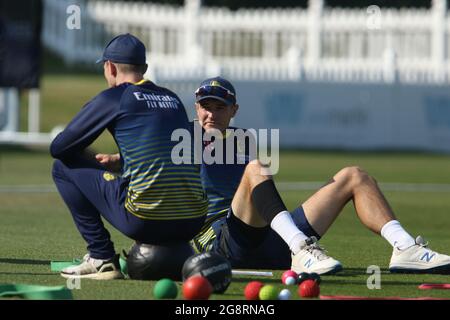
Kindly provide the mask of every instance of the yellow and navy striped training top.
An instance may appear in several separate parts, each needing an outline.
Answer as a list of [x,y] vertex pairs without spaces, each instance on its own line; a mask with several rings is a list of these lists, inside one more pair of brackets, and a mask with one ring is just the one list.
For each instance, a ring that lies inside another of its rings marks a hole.
[[[195,164],[191,158],[191,163],[175,164],[171,157],[172,149],[180,141],[171,141],[171,136],[175,129],[189,130],[189,122],[184,106],[176,94],[149,81],[143,81],[137,84],[125,83],[104,91],[90,101],[66,128],[64,137],[53,141],[52,152],[59,157],[69,156],[86,148],[107,128],[113,136],[118,146],[123,164],[123,177],[129,181],[128,190],[125,206],[130,213],[142,219],[161,220],[188,219],[206,216],[208,204],[200,177],[200,166]],[[69,132],[77,132],[72,139]]]
[[[221,163],[217,163],[207,164],[203,162],[201,168],[201,179],[208,198],[208,212],[206,220],[201,230],[191,242],[193,247],[197,252],[210,251],[216,238],[216,231],[213,227],[213,225],[226,217],[235,193],[239,185],[247,164],[251,160],[248,140],[242,147],[235,139],[233,151],[233,163],[226,163],[227,153],[226,140],[235,138],[224,136],[225,139],[221,145],[223,149],[222,151],[223,157]],[[205,148],[214,149],[218,147],[213,141],[212,143],[203,143],[203,151]],[[194,125],[199,125],[196,121],[191,123],[191,130],[194,131]],[[234,130],[239,128],[230,127],[229,129]]]

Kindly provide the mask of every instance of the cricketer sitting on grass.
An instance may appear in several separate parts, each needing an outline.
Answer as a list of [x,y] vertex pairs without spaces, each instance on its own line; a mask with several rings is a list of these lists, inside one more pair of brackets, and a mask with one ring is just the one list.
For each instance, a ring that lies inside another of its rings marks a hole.
[[[123,277],[110,235],[102,223],[102,216],[125,235],[139,242],[151,244],[189,241],[199,232],[204,223],[208,205],[200,178],[198,165],[192,164],[175,165],[170,156],[175,142],[170,141],[172,132],[179,128],[189,129],[189,123],[184,106],[176,94],[142,78],[147,68],[144,44],[134,36],[126,34],[115,37],[107,46],[99,62],[103,62],[104,72],[109,88],[99,94],[86,104],[62,132],[52,142],[50,152],[55,159],[52,175],[58,190],[70,211],[77,228],[86,242],[88,251],[80,265],[64,269],[60,275],[69,278],[114,279]],[[86,148],[106,129],[112,134],[120,151],[119,155],[99,155],[89,158],[86,154]],[[118,168],[123,168],[120,176],[107,171],[113,171]]]
[[[386,239],[394,247],[389,267],[391,272],[430,273],[450,273],[450,256],[439,254],[429,249],[420,236],[414,239],[400,224],[374,179],[359,167],[348,167],[341,170],[324,186],[292,212],[288,212],[276,190],[272,178],[268,175],[261,174],[265,169],[259,161],[254,160],[247,164],[237,164],[236,159],[238,155],[234,154],[234,164],[202,164],[201,175],[209,201],[208,214],[205,225],[193,241],[196,250],[200,251],[213,250],[227,257],[233,266],[241,268],[291,269],[297,272],[315,272],[319,274],[333,273],[342,269],[341,263],[326,254],[323,248],[317,242],[326,232],[348,202],[352,201],[357,215],[363,224],[372,231]],[[204,80],[195,92],[196,100],[195,106],[199,123],[205,131],[218,130],[222,132],[224,139],[232,139],[226,132],[231,119],[237,113],[239,106],[236,99],[236,91],[230,82],[220,77]],[[216,148],[215,143],[204,143],[205,148]],[[226,154],[226,142],[222,142],[223,154]]]

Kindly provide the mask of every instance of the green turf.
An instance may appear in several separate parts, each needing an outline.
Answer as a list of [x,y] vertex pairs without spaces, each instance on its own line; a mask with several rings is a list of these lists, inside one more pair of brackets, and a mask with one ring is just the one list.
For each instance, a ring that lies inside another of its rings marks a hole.
[[[57,193],[32,193],[4,192],[4,186],[30,185],[51,186],[51,159],[46,152],[26,152],[16,149],[0,148],[0,244],[0,283],[51,285],[65,285],[67,281],[58,275],[50,272],[50,260],[70,260],[85,254],[85,245],[75,228],[67,209]],[[423,291],[416,289],[419,284],[427,282],[449,282],[449,276],[435,275],[395,275],[387,272],[391,249],[386,242],[363,227],[349,204],[321,242],[333,256],[342,262],[345,269],[336,276],[324,276],[321,288],[322,295],[398,296],[407,297],[429,296],[450,298],[450,291]],[[280,171],[276,176],[276,181],[326,181],[343,166],[357,165],[365,168],[381,182],[430,183],[450,183],[450,156],[410,153],[361,153],[288,151],[281,154]],[[404,226],[414,235],[421,234],[429,240],[433,249],[450,253],[450,193],[389,192],[385,194]],[[49,132],[54,126],[67,123],[80,108],[95,94],[106,87],[101,76],[52,75],[44,77],[42,83],[42,129]],[[80,290],[73,290],[75,299],[152,299],[152,282],[126,280],[104,282],[82,280]],[[213,295],[213,299],[243,299],[243,288],[248,281],[257,278],[236,277],[224,295]],[[379,265],[382,271],[381,290],[368,290],[366,284],[369,275],[366,271],[369,265]],[[310,196],[313,191],[290,191],[281,193],[289,209],[293,208]],[[102,152],[115,152],[114,143],[108,135],[103,135],[93,148]],[[117,250],[128,249],[133,242],[110,228]],[[281,271],[275,271],[273,279],[261,278],[264,282],[283,287],[280,282]],[[21,127],[26,128],[26,117],[22,117]],[[295,288],[291,287],[295,297]]]
[[[15,283],[49,285],[66,285],[66,280],[50,272],[50,260],[67,260],[84,255],[85,245],[75,229],[68,212],[58,194],[54,193],[0,193],[0,240],[2,244],[0,251],[0,283]],[[411,297],[425,296],[450,298],[450,291],[423,291],[416,289],[419,284],[427,282],[449,282],[449,277],[440,275],[394,275],[386,271],[391,252],[390,245],[363,227],[349,204],[321,242],[333,256],[344,264],[344,271],[334,276],[325,276],[321,288],[323,294],[332,295],[394,296]],[[344,165],[343,157],[351,163],[362,159],[365,164],[378,163],[377,172],[387,177],[386,181],[412,181],[408,171],[403,168],[419,162],[429,163],[429,175],[420,181],[450,183],[450,178],[432,179],[447,169],[444,162],[449,159],[445,156],[407,155],[388,154],[380,155],[366,155],[335,153],[303,152],[289,152],[281,156],[289,160],[290,165],[282,165],[279,177],[297,176],[299,181],[305,171],[294,165],[296,157],[303,168],[313,167],[315,173],[309,172],[308,180],[325,180],[336,166]],[[449,251],[450,245],[448,212],[450,212],[450,200],[447,193],[424,193],[388,192],[387,196],[403,224],[411,233],[424,235],[436,251]],[[51,160],[46,153],[29,153],[17,150],[0,153],[0,185],[51,185]],[[153,283],[129,280],[105,282],[82,280],[80,290],[73,290],[75,299],[151,299]],[[242,299],[243,286],[253,278],[236,277],[225,295],[213,295],[214,299]],[[381,290],[368,290],[366,284],[368,276],[366,270],[369,265],[379,265],[382,271]],[[290,191],[281,193],[288,207],[292,208],[311,195],[313,191]],[[132,242],[109,227],[118,250],[130,248]],[[259,278],[267,283],[283,287],[278,281],[282,271],[275,271],[273,279]]]

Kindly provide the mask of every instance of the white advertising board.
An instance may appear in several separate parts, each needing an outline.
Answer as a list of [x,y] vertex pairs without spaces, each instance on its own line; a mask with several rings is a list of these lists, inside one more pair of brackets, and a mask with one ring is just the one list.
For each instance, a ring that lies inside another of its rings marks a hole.
[[[233,124],[239,127],[261,129],[280,129],[280,147],[298,147],[358,150],[417,150],[450,152],[450,89],[444,86],[388,84],[362,84],[247,81],[234,82],[240,107]],[[196,81],[182,82],[168,82],[164,84],[176,92],[183,101],[191,118],[194,117],[194,92],[201,80]]]

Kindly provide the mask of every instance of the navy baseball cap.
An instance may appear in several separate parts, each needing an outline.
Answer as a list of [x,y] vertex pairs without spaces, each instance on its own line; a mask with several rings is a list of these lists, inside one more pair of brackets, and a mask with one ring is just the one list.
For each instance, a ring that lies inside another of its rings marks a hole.
[[219,100],[223,102],[228,105],[236,104],[236,93],[235,89],[231,83],[227,80],[221,77],[215,77],[204,80],[201,84],[199,88],[195,91],[196,99],[196,103],[206,99],[214,99]]
[[117,36],[110,41],[104,50],[103,57],[98,60],[97,59],[97,63],[108,61],[108,60],[113,62],[126,64],[141,65],[146,64],[146,49],[144,44],[136,37],[128,33],[126,34],[122,34]]

